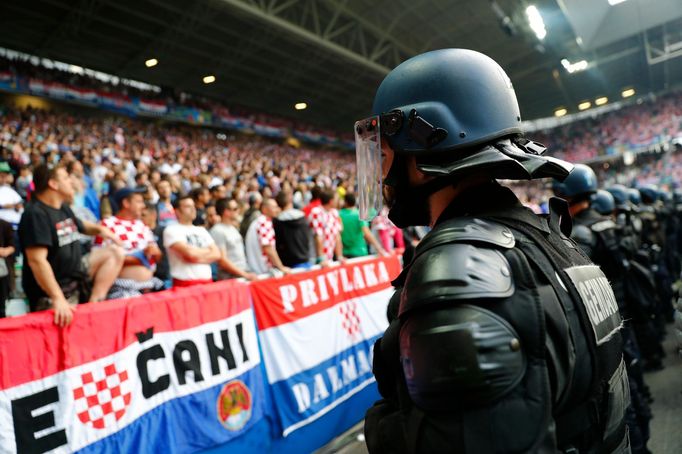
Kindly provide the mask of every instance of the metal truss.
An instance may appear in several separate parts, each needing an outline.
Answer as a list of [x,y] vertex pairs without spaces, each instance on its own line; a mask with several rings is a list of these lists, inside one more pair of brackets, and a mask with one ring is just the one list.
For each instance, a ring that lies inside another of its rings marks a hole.
[[643,33],[646,53],[647,63],[653,65],[666,62],[672,59],[677,58],[682,56],[682,38],[679,32],[676,36],[668,30],[667,24],[665,24],[657,30],[648,30]]
[[58,23],[54,30],[43,39],[37,50],[38,54],[45,54],[51,46],[61,38],[69,36],[78,36],[81,29],[87,27],[101,5],[99,0],[80,0],[78,3],[74,2],[72,7],[62,19]]
[[[220,79],[221,70],[229,79],[253,86],[261,86],[275,80],[292,92],[299,92],[302,86],[282,77],[277,73],[263,71],[263,60],[259,55],[261,50],[276,54],[278,58],[297,58],[278,47],[276,43],[271,43],[262,38],[269,36],[274,40],[278,35],[278,29],[265,28],[258,40],[246,39],[240,31],[218,26],[209,22],[197,22],[195,18],[180,19],[176,24],[168,24],[157,18],[151,17],[119,2],[107,0],[109,5],[126,13],[168,28],[165,32],[158,36],[153,31],[130,27],[123,23],[112,21],[104,17],[98,20],[121,29],[127,33],[138,36],[148,43],[143,52],[134,52],[126,60],[122,68],[131,69],[149,55],[159,55],[157,45],[163,46],[168,50],[173,49],[187,57],[192,57],[201,62],[201,67],[211,71]],[[201,41],[212,46],[221,45],[226,49],[216,54],[196,46],[189,46],[181,40],[173,39],[180,36],[179,27],[187,27],[192,24],[199,24],[204,33],[195,33],[192,39]],[[315,62],[302,62],[300,67],[307,66],[309,71],[301,71],[303,79],[311,82],[329,79],[333,79],[324,67],[316,67]],[[328,91],[315,94],[332,101],[340,99],[344,94],[343,88],[337,83],[329,83]],[[161,0],[151,0],[159,7],[167,9],[180,15],[189,15],[187,11],[178,10],[172,3]],[[194,11],[207,21],[216,11],[208,6]],[[171,81],[172,85],[183,88],[183,82],[187,83],[189,75],[184,75]],[[216,33],[222,33],[229,36],[231,41],[229,46],[224,46],[225,42],[216,41]],[[238,74],[229,70],[238,66]],[[109,35],[107,39],[117,39]],[[145,54],[146,50],[153,53]]]
[[220,0],[224,3],[241,12],[246,13],[269,25],[287,32],[314,45],[336,54],[343,58],[369,69],[379,75],[385,75],[394,67],[407,58],[418,53],[416,49],[405,44],[389,33],[393,27],[390,23],[386,29],[378,27],[366,17],[347,7],[348,0],[328,0],[323,2],[318,0]]

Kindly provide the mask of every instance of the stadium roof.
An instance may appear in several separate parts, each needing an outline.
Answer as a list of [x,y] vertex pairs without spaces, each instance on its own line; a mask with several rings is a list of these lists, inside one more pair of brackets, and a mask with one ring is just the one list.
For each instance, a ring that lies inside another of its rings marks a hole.
[[[354,120],[368,115],[374,91],[386,73],[403,60],[427,50],[449,47],[473,48],[494,57],[510,75],[516,89],[524,119],[548,117],[560,106],[574,113],[579,103],[606,95],[611,101],[621,97],[622,88],[633,87],[640,93],[662,91],[682,80],[682,36],[682,11],[677,0],[630,0],[611,6],[617,0],[449,0],[77,0],[6,0],[0,6],[0,46],[120,76],[224,100],[227,105],[240,105],[348,132]],[[533,2],[545,24],[546,36],[541,41],[529,26],[526,10]],[[295,102],[307,102],[307,110],[294,111]],[[204,85],[202,78],[214,74],[216,82]],[[145,61],[154,57],[158,65],[146,68]],[[585,70],[568,73],[567,66],[575,70],[587,65]]]

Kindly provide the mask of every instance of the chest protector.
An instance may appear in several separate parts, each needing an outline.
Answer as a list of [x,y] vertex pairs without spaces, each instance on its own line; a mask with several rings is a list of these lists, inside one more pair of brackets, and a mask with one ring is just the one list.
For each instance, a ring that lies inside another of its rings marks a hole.
[[[439,224],[421,243],[411,264],[396,281],[403,286],[397,320],[392,323],[395,335],[399,337],[402,372],[412,404],[430,414],[446,413],[454,408],[475,409],[487,405],[498,437],[504,433],[503,423],[520,430],[545,432],[550,422],[542,414],[550,412],[556,426],[556,442],[560,450],[576,449],[581,453],[629,452],[624,417],[629,401],[629,388],[622,356],[621,321],[616,300],[607,278],[560,229],[557,208],[565,208],[554,198],[544,230],[531,225],[511,210],[502,215],[452,219]],[[494,412],[507,412],[520,406],[528,408],[527,424],[517,421],[506,421]],[[546,400],[546,406],[533,407],[531,395]],[[528,444],[525,450],[536,451],[540,443],[537,439],[533,449]],[[523,437],[517,432],[508,439],[518,439]],[[508,444],[504,452],[516,452]]]
[[618,304],[622,310],[625,300],[624,280],[629,266],[624,252],[619,241],[618,225],[610,219],[602,217],[591,217],[586,219],[574,218],[574,223],[571,237],[581,248],[585,252],[589,259],[599,266],[609,280]]

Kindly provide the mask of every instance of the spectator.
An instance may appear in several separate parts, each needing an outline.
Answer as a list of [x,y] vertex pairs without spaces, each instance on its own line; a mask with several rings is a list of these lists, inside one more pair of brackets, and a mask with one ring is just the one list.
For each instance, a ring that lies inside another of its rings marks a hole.
[[315,248],[317,256],[316,262],[324,267],[329,266],[330,262],[334,260],[335,254],[338,261],[345,261],[342,250],[341,232],[343,227],[336,208],[338,197],[336,191],[329,189],[323,189],[320,193],[319,200],[320,204],[312,208],[308,217],[315,241]]
[[7,300],[8,300],[12,289],[13,265],[12,257],[16,250],[14,243],[14,232],[12,226],[7,222],[0,219],[0,318],[4,318],[6,315],[5,309]]
[[[93,235],[119,242],[112,232],[104,227],[77,219],[66,203],[73,199],[74,191],[71,179],[62,165],[53,166],[41,165],[34,172],[35,193],[31,204],[27,206],[19,226],[20,244],[28,265],[23,268],[23,287],[28,299],[31,310],[36,311],[51,308],[55,309],[54,322],[60,326],[68,325],[72,319],[75,304],[105,299],[109,289],[118,275],[123,264],[123,249],[115,245],[93,251],[87,258],[87,271],[85,267],[77,232]],[[92,288],[88,293],[89,279],[92,280]]]
[[159,240],[157,230],[158,228],[156,207],[154,203],[145,200],[145,205],[143,211],[142,209],[141,218],[142,222],[151,230],[155,237],[155,241],[158,246]]
[[311,199],[309,203],[303,208],[304,215],[308,218],[310,218],[311,211],[316,207],[321,206],[320,196],[323,189],[315,184],[310,191],[311,195]]
[[221,184],[217,184],[210,187],[210,195],[213,202],[215,203],[219,200],[220,200],[227,197],[227,193],[225,185]]
[[384,206],[382,210],[373,220],[372,223],[378,233],[381,244],[386,251],[390,251],[397,250],[400,254],[405,248],[403,232],[393,224],[388,217],[388,209]]
[[176,199],[175,206],[178,222],[167,226],[163,233],[163,242],[168,254],[171,275],[174,287],[185,287],[212,282],[212,276],[211,263],[215,262],[221,258],[220,252],[209,232],[204,227],[192,225],[193,220],[197,217],[193,199],[189,196],[181,196]]
[[0,219],[5,221],[14,226],[18,225],[21,217],[21,211],[23,207],[23,201],[20,195],[16,192],[12,186],[13,178],[11,169],[8,162],[4,161],[0,163]]
[[163,228],[169,225],[177,223],[178,221],[172,201],[172,187],[169,179],[166,178],[159,181],[156,186],[159,199],[157,203],[157,223]]
[[236,201],[226,198],[218,200],[215,207],[220,216],[220,221],[211,228],[210,233],[219,249],[221,253],[221,257],[218,261],[218,267],[217,276],[219,280],[241,277],[250,280],[256,279],[257,275],[249,271],[245,254],[243,238],[235,226],[239,207]]
[[217,213],[216,207],[216,203],[211,200],[206,206],[205,212],[206,214],[206,227],[209,232],[211,228],[220,222],[221,218]]
[[[157,290],[163,288],[163,282],[154,276],[156,265],[161,257],[161,252],[155,240],[152,230],[141,220],[145,205],[142,194],[146,191],[146,188],[133,189],[128,187],[118,190],[113,196],[115,204],[119,209],[115,215],[102,221],[102,225],[111,230],[121,243],[125,253],[123,267],[108,294],[109,299],[130,298],[152,290]],[[107,241],[97,236],[96,245],[107,245]]]
[[170,288],[172,285],[167,253],[163,244],[163,228],[157,224],[157,215],[156,206],[154,203],[146,201],[144,210],[143,210],[141,218],[143,222],[152,232],[154,236],[154,239],[161,252],[161,258],[157,263],[156,270],[153,276],[164,282],[164,288]]
[[338,212],[343,225],[341,236],[343,247],[343,256],[350,258],[360,257],[369,255],[367,246],[368,242],[380,255],[387,255],[386,250],[381,246],[368,227],[369,222],[360,220],[358,209],[356,207],[356,199],[353,193],[347,192],[344,198],[345,206]]
[[29,200],[32,187],[32,177],[31,168],[28,166],[22,166],[19,170],[19,176],[16,180],[16,189],[19,194],[23,200]]
[[95,221],[99,221],[100,211],[100,202],[95,191],[92,187],[92,180],[85,174],[83,166],[81,162],[77,160],[73,160],[68,163],[66,168],[68,173],[75,181],[75,193],[74,205],[80,208],[84,208],[90,211]]
[[277,217],[272,220],[276,241],[276,250],[283,264],[288,267],[293,268],[310,268],[311,264],[311,258],[314,257],[313,244],[313,239],[308,222],[303,212],[293,207],[293,195],[291,190],[282,190],[277,194],[276,199],[277,204],[282,211]]
[[207,221],[206,208],[211,199],[211,195],[208,189],[204,187],[199,187],[192,190],[191,193],[192,198],[195,204],[197,215],[196,219],[192,222],[195,225],[207,227]]
[[239,230],[241,235],[245,238],[250,226],[261,214],[262,197],[259,192],[255,192],[250,194],[248,199],[249,207],[244,214]]
[[250,226],[247,232],[245,242],[245,246],[247,261],[250,269],[257,274],[262,274],[271,273],[274,268],[286,274],[290,273],[291,269],[285,266],[281,261],[276,249],[276,240],[272,220],[277,216],[279,209],[274,199],[266,199],[262,201],[261,210],[261,214]]

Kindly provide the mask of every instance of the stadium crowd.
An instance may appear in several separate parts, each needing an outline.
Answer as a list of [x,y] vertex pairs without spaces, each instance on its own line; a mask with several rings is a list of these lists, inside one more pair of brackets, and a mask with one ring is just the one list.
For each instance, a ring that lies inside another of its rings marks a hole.
[[673,92],[661,96],[642,99],[638,102],[601,115],[573,122],[545,131],[532,132],[533,139],[545,145],[554,156],[572,162],[582,162],[602,156],[617,156],[626,151],[639,151],[644,148],[671,141],[675,137],[682,136],[682,92]]
[[[290,131],[304,131],[331,136],[339,136],[338,132],[323,129],[319,127],[234,105],[227,106],[220,102],[191,94],[168,87],[157,87],[134,81],[126,80],[125,83],[119,78],[69,65],[59,64],[35,57],[21,56],[3,56],[0,52],[0,75],[5,74],[15,76],[25,82],[39,81],[41,85],[57,84],[61,89],[73,88],[84,90],[94,90],[99,93],[115,95],[128,100],[132,97],[138,97],[148,101],[163,103],[168,109],[179,107],[198,109],[219,116],[236,117],[277,128],[283,128]],[[342,134],[344,140],[352,140],[352,134]]]
[[[314,265],[329,266],[332,261],[368,255],[370,251],[385,254],[403,239],[384,215],[376,219],[373,234],[367,224],[360,221],[352,192],[355,176],[352,152],[320,149],[299,149],[251,136],[223,136],[215,132],[181,125],[163,125],[120,117],[102,117],[91,113],[50,112],[32,109],[22,110],[4,107],[1,114],[0,139],[3,160],[0,170],[0,218],[19,233],[14,237],[7,228],[7,257],[23,251],[23,288],[32,310],[46,309],[55,297],[64,310],[56,316],[57,323],[66,324],[72,315],[66,300],[73,303],[134,296],[150,291],[236,277],[255,279],[259,275],[275,275]],[[7,277],[2,301],[9,297],[12,280]]]

